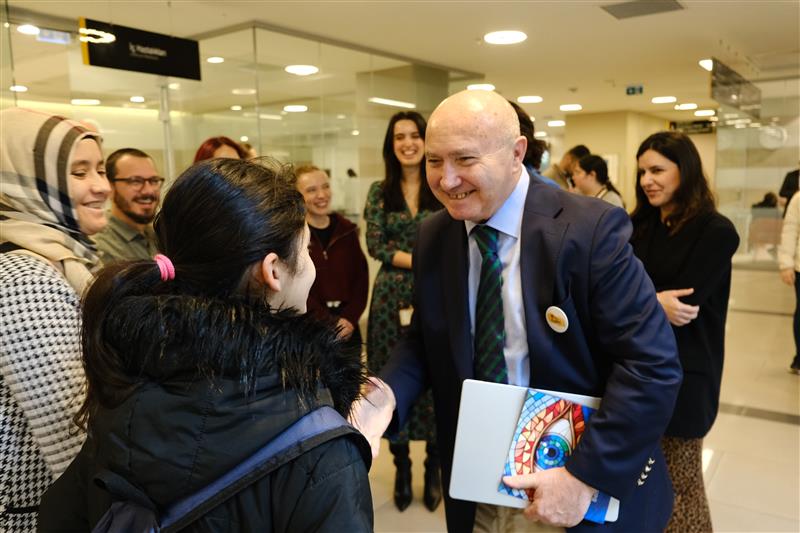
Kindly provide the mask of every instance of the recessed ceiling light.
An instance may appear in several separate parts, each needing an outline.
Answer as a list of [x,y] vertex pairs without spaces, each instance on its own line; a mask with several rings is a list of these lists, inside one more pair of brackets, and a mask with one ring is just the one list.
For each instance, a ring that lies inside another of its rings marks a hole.
[[[271,114],[262,113],[258,115],[260,119],[267,120],[273,120],[280,121],[284,119],[281,115]],[[287,114],[284,112],[282,112],[282,114]]]
[[283,107],[283,110],[289,113],[307,112],[308,108],[306,105],[287,105]]
[[677,101],[677,98],[673,96],[659,96],[651,98],[651,102],[654,104],[662,104],[673,103]]
[[91,106],[100,105],[101,101],[98,99],[71,99],[71,104],[78,106]]
[[708,116],[712,116],[716,115],[714,110],[710,110],[706,109],[708,110],[698,110],[694,112],[694,115],[699,117]]
[[351,135],[356,136],[358,136],[360,134],[359,130],[355,130],[355,129],[351,131]]
[[563,104],[565,105],[560,105],[560,110],[563,111],[578,111],[582,110],[582,106],[579,104]]
[[143,103],[145,102],[145,98],[142,96],[131,96],[129,100],[133,103]]
[[534,137],[537,138],[545,138],[548,136],[547,132],[541,131],[536,131],[538,132],[534,132]]
[[517,102],[520,103],[541,103],[543,100],[542,96],[530,95],[528,96],[521,96],[517,98]]
[[247,95],[252,95],[256,94],[256,90],[252,88],[236,88],[231,91],[233,95],[238,95],[242,96]]
[[24,24],[17,27],[17,31],[23,34],[28,35],[37,35],[40,33],[40,29],[36,26],[29,24]]
[[23,85],[13,85],[9,87],[9,90],[13,92],[27,92],[29,88]]
[[171,90],[176,90],[180,89],[180,84],[176,82],[173,82],[168,84],[168,88]]
[[698,62],[698,63],[702,68],[710,72],[713,68],[713,59],[703,59]]
[[249,141],[249,137],[245,135],[241,136],[239,137],[240,142],[245,142]]
[[235,111],[240,111],[242,110],[242,106],[240,105],[232,105],[230,108],[230,110]]
[[318,73],[319,72],[319,68],[313,65],[306,65],[299,64],[295,65],[290,65],[286,66],[284,70],[288,73],[300,76],[306,76]]
[[478,90],[491,91],[495,90],[495,86],[493,84],[485,83],[479,83],[477,84],[471,84],[467,86],[468,91],[469,90]]
[[346,115],[344,114],[337,114],[336,118],[339,119],[345,119],[346,117]]
[[503,31],[496,31],[485,34],[483,38],[486,43],[498,45],[507,45],[519,43],[524,41],[527,39],[527,35],[523,32],[514,30],[505,30]]
[[698,108],[697,104],[693,103],[681,103],[683,104],[678,104],[674,106],[675,111],[676,110],[693,110]]
[[415,109],[416,105],[413,103],[390,99],[377,97],[370,97],[367,101],[374,103],[389,106],[402,108],[409,109]]
[[222,57],[217,56],[213,56],[206,59],[207,63],[218,64],[222,63],[226,60]]
[[546,124],[550,127],[562,127],[566,125],[565,121],[561,120],[551,120]]

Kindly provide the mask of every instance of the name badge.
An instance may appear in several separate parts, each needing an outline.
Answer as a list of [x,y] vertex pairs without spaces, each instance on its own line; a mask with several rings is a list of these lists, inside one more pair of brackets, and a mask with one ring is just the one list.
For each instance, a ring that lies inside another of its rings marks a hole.
[[548,325],[557,333],[563,333],[568,330],[569,322],[566,313],[560,308],[556,306],[551,306],[546,309],[545,316]]
[[413,306],[408,306],[410,307],[399,309],[399,318],[400,326],[405,327],[410,326],[413,313]]

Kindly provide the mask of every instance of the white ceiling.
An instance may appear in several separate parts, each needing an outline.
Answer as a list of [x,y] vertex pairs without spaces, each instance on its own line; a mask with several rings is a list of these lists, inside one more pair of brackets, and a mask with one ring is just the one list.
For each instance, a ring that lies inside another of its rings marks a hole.
[[[481,73],[508,99],[533,93],[544,97],[544,103],[523,105],[543,125],[542,119],[565,117],[558,104],[581,103],[584,113],[631,110],[656,114],[665,118],[693,120],[692,111],[676,112],[669,106],[649,103],[652,96],[673,95],[681,102],[693,102],[703,107],[715,107],[710,97],[710,75],[696,64],[700,58],[716,57],[750,79],[790,78],[770,85],[777,98],[797,98],[800,69],[800,0],[717,1],[681,0],[684,10],[628,19],[617,20],[599,7],[609,3],[591,0],[488,2],[464,1],[273,1],[265,2],[173,0],[167,1],[9,1],[9,6],[70,19],[81,16],[183,37],[200,36],[253,21],[304,35],[312,34],[331,42],[346,43],[452,69]],[[251,61],[252,38],[230,35],[201,40],[202,55],[230,54],[232,61]],[[309,42],[286,36],[285,42],[269,47],[282,57],[259,54],[259,65],[282,65],[289,50],[300,60]],[[515,29],[526,32],[529,40],[517,45],[501,47],[484,44],[481,38],[488,30]],[[370,68],[384,68],[401,63],[398,57],[376,66],[374,54],[352,52],[343,62],[356,61]],[[309,94],[341,93],[342,89],[321,77],[308,86]],[[643,84],[644,95],[625,96],[625,85]],[[217,95],[207,95],[223,109],[231,104]],[[308,58],[320,53],[316,42],[306,54]],[[216,82],[232,83],[229,73]]]

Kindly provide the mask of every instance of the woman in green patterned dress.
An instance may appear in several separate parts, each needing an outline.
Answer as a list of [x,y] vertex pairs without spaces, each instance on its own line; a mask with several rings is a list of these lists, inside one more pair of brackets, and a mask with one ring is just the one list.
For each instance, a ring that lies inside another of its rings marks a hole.
[[[426,180],[424,157],[425,119],[418,113],[412,111],[396,113],[390,120],[384,141],[385,180],[373,184],[369,192],[364,214],[367,225],[366,237],[369,254],[383,263],[374,282],[367,332],[368,367],[376,374],[386,362],[393,347],[410,322],[413,285],[411,266],[412,252],[419,224],[427,216],[442,207],[431,192]],[[436,447],[435,422],[431,395],[429,391],[424,394],[413,408],[407,424],[396,438],[390,440],[390,447],[397,470],[393,500],[400,511],[406,510],[412,499],[411,484],[411,465],[408,440],[426,440],[426,447],[424,503],[430,511],[436,510],[441,500],[441,486],[438,453]]]

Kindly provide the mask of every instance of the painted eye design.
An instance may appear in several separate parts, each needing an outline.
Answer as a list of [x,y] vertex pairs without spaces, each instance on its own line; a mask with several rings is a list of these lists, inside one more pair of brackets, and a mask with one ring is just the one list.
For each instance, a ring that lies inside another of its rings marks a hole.
[[569,423],[565,420],[561,419],[556,421],[542,436],[537,444],[535,452],[535,468],[544,469],[564,466],[567,458],[572,452],[572,447]]

